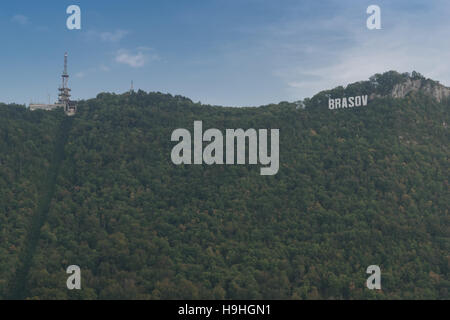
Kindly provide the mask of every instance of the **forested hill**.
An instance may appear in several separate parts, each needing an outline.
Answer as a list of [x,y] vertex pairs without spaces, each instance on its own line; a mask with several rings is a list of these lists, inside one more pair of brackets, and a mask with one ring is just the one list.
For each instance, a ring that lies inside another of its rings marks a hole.
[[399,73],[395,71],[389,71],[382,74],[374,74],[369,80],[352,83],[346,86],[340,86],[330,90],[325,90],[320,92],[311,98],[307,98],[302,104],[306,106],[320,108],[326,107],[329,98],[335,98],[350,97],[360,95],[369,95],[370,99],[379,98],[404,98],[408,96],[423,95],[434,98],[438,102],[446,100],[450,97],[450,88],[443,85],[436,81],[425,77],[419,73],[414,71],[411,73]]
[[[256,108],[227,108],[202,105],[182,97],[141,91],[120,95],[102,93],[95,99],[80,102],[78,114],[68,122],[62,112],[31,112],[22,107],[0,105],[0,297],[5,298],[56,299],[282,299],[450,299],[449,178],[449,100],[440,101],[418,91],[401,99],[374,96],[366,107],[336,110],[323,108],[313,99],[307,101],[305,109],[288,102]],[[275,176],[260,176],[260,165],[174,165],[171,160],[171,136],[174,129],[185,128],[192,132],[195,120],[203,120],[203,129],[280,129],[280,170]],[[77,264],[82,269],[82,291],[68,291],[66,267]],[[366,268],[378,264],[382,272],[382,291],[366,289]],[[60,139],[62,130],[68,132],[67,141]],[[55,179],[47,178],[53,171]]]

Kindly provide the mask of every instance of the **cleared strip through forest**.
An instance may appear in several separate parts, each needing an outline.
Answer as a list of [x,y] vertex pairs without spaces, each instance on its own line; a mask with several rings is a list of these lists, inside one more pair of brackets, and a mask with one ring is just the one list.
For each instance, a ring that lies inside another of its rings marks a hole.
[[46,221],[50,207],[51,201],[54,195],[56,187],[56,182],[62,162],[64,158],[64,150],[72,124],[73,118],[67,117],[62,120],[56,141],[54,152],[46,179],[43,185],[40,199],[34,215],[22,250],[20,256],[19,265],[9,287],[7,300],[22,300],[27,298],[29,292],[27,286],[28,275],[32,264],[33,259],[40,237],[40,232],[42,227]]

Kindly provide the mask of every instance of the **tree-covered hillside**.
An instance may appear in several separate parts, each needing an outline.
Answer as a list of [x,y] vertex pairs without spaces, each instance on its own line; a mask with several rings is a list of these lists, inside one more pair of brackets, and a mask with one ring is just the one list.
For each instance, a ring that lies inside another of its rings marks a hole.
[[0,104],[0,297],[5,294],[8,284],[14,281],[12,277],[16,272],[19,265],[19,260],[25,260],[24,251],[36,209],[44,194],[46,176],[49,170],[59,123],[65,116],[60,112],[47,113],[41,112],[30,112],[22,106]]
[[[95,99],[81,102],[70,126],[62,124],[65,117],[59,112],[31,112],[15,106],[0,106],[0,195],[0,291],[5,299],[15,296],[32,299],[417,299],[450,299],[449,140],[449,101],[438,102],[424,95],[411,95],[404,99],[378,98],[370,101],[367,107],[331,111],[308,100],[305,110],[289,103],[253,108],[225,108],[202,105],[182,97],[140,91],[136,93],[119,95],[103,93]],[[276,176],[260,176],[260,166],[240,165],[174,165],[171,160],[171,134],[175,129],[184,128],[192,131],[195,120],[203,120],[203,129],[280,129],[280,170]],[[50,194],[38,188],[41,183],[50,189],[51,179],[43,180],[51,169],[51,158],[57,171],[47,213],[42,218],[39,235],[25,280],[14,274],[20,263],[18,257],[30,248],[25,239],[27,225],[32,225],[32,214],[39,214],[39,198]],[[382,291],[373,291],[366,289],[366,267],[379,264],[382,271]],[[69,291],[66,287],[68,265],[79,265],[82,271],[82,291]],[[56,157],[61,130],[70,130],[61,155]],[[23,280],[23,288],[14,288]]]

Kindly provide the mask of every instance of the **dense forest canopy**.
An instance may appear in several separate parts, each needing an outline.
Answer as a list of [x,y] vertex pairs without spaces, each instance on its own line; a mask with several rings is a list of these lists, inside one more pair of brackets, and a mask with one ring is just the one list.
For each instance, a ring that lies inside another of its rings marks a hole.
[[[449,101],[438,101],[419,93],[401,99],[375,98],[364,108],[331,111],[318,104],[322,94],[305,101],[306,109],[287,102],[255,108],[227,108],[203,105],[179,96],[140,91],[121,95],[102,93],[94,99],[80,102],[77,115],[68,122],[62,112],[31,112],[22,107],[0,105],[0,298],[17,297],[33,299],[446,299],[450,298],[449,179]],[[247,165],[223,166],[176,166],[170,160],[172,132],[178,128],[192,129],[194,120],[202,120],[205,128],[280,129],[280,170],[276,176],[260,176],[258,167]],[[372,85],[384,92],[397,81],[397,74],[376,75],[367,83],[334,89],[333,94],[361,93]],[[371,291],[366,288],[366,267],[379,264],[382,271],[382,291]],[[68,265],[79,265],[82,271],[82,291],[69,291],[66,287]],[[32,225],[40,227],[35,245],[25,235]],[[62,130],[68,132],[67,141],[60,139]],[[46,178],[51,170],[56,172],[54,180]],[[21,260],[29,260],[28,270]]]

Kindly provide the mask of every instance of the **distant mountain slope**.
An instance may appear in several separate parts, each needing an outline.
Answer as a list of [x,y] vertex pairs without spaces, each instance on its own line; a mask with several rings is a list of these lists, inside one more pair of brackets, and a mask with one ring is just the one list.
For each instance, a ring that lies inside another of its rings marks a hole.
[[[101,94],[95,99],[82,102],[71,129],[55,193],[28,278],[28,298],[39,299],[318,299],[448,299],[450,287],[449,190],[449,102],[445,99],[438,100],[421,91],[395,100],[388,95],[402,80],[394,74],[385,74],[374,92],[385,97],[372,99],[367,107],[330,111],[323,102],[330,96],[371,93],[368,82],[323,92],[305,101],[306,109],[298,109],[296,104],[284,103],[256,108],[225,108],[200,105],[182,97],[140,91],[129,95]],[[171,161],[171,133],[179,127],[192,131],[194,120],[202,120],[204,128],[280,129],[280,170],[276,176],[260,176],[258,166],[175,166]],[[67,291],[65,267],[73,264],[81,266],[83,290],[76,292]],[[365,288],[367,266],[380,265],[382,272],[382,292],[371,291]],[[21,214],[10,208],[7,215]],[[9,115],[11,123],[17,116]]]

